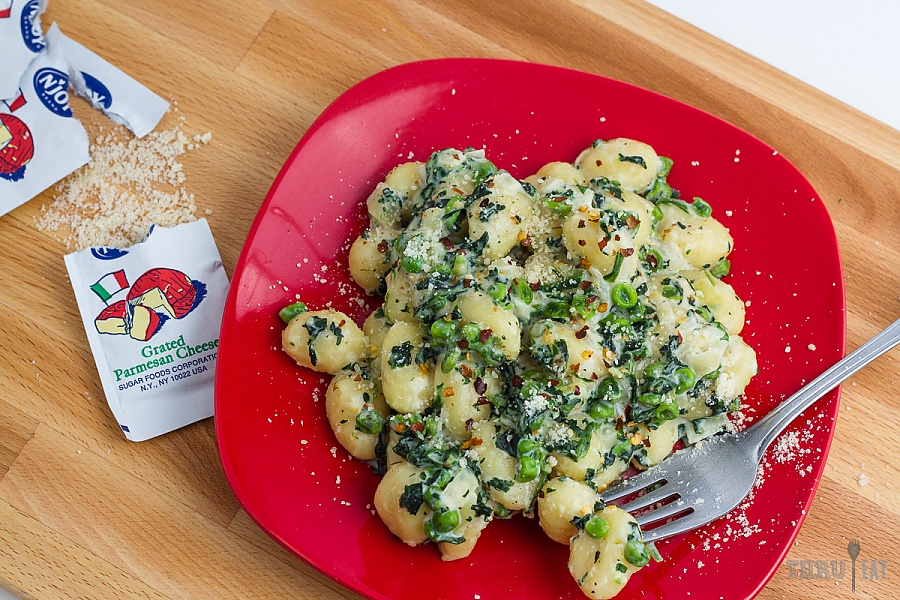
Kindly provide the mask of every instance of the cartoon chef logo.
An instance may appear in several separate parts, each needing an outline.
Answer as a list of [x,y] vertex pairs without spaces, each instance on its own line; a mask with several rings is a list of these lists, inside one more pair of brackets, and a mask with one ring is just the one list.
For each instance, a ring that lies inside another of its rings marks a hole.
[[[137,278],[130,287],[124,269],[107,273],[89,288],[107,305],[95,318],[95,327],[100,334],[127,335],[138,341],[149,341],[169,319],[182,319],[194,310],[206,296],[206,285],[198,280],[192,280],[183,272],[168,268],[155,268],[147,271]],[[110,303],[114,296],[127,289],[126,298]]]
[[0,178],[12,181],[19,181],[24,175],[26,166],[34,156],[34,144],[31,132],[27,125],[20,119],[10,114],[0,113]]

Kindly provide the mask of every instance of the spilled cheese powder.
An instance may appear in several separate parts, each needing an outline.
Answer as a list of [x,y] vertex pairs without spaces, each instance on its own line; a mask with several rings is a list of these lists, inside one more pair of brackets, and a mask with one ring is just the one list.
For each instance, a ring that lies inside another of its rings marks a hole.
[[98,136],[91,150],[92,159],[90,163],[57,185],[54,201],[48,206],[43,206],[38,225],[40,229],[53,232],[70,249],[80,250],[92,246],[127,247],[143,239],[153,224],[167,227],[194,221],[196,208],[193,194],[184,189],[185,179],[181,156],[208,143],[212,137],[210,133],[189,137],[181,131],[180,123],[171,129],[155,131],[140,139],[134,138],[122,128]]

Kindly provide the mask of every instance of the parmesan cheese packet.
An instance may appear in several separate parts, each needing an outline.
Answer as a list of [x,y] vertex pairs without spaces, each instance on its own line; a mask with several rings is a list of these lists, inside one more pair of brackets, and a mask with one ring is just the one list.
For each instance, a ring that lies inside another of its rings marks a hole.
[[43,51],[46,45],[42,31],[40,17],[46,6],[46,0],[0,0],[0,56],[4,62],[0,71],[0,100],[12,99],[17,95],[21,76],[35,57]]
[[89,161],[89,141],[85,129],[73,115],[69,102],[68,64],[55,47],[49,47],[37,55],[21,76],[18,93],[15,97],[0,101],[0,215],[7,213],[38,194]]
[[144,241],[126,249],[94,247],[64,257],[107,401],[126,438],[132,441],[143,441],[213,415],[215,366],[218,352],[220,326],[229,283],[206,219],[169,228],[153,227]]
[[102,111],[110,120],[128,127],[139,139],[153,130],[168,110],[170,104],[165,100],[131,77],[87,48],[63,34],[56,23],[53,23],[47,33],[46,39],[50,46],[59,47],[60,52],[70,64],[70,74],[73,86],[77,94],[87,99],[93,107]]

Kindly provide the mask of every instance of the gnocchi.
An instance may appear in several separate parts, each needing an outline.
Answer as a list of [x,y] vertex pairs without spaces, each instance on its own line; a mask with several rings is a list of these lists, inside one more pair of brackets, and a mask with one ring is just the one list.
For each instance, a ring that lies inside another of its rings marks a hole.
[[375,510],[390,531],[407,545],[435,544],[444,560],[459,560],[474,551],[481,533],[493,520],[537,513],[541,528],[552,540],[569,546],[568,570],[587,597],[605,600],[621,592],[632,574],[659,555],[629,513],[603,503],[601,494],[630,468],[646,469],[665,459],[679,442],[696,443],[727,428],[757,367],[755,351],[739,336],[745,321],[745,306],[727,281],[733,239],[701,198],[686,203],[666,182],[673,163],[642,141],[621,138],[595,142],[571,163],[551,162],[523,181],[496,167],[481,150],[441,149],[424,163],[408,162],[395,168],[367,199],[370,226],[349,247],[351,277],[368,293],[384,295],[384,303],[359,326],[336,310],[309,311],[300,302],[284,310],[283,348],[299,365],[334,375],[326,393],[325,412],[336,439],[357,459],[368,460],[382,477],[374,495]]

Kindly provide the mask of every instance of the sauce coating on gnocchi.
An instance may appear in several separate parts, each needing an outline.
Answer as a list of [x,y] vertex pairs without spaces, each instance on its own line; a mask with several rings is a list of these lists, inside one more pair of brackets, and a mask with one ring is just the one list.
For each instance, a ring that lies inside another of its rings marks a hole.
[[687,202],[666,182],[673,163],[645,143],[624,138],[595,142],[571,163],[553,162],[521,181],[488,161],[483,150],[441,149],[424,162],[402,163],[377,185],[366,202],[371,223],[349,249],[351,277],[369,294],[384,296],[384,303],[360,327],[338,310],[309,310],[301,302],[283,309],[283,348],[299,365],[334,375],[326,396],[326,416],[340,444],[383,476],[373,500],[378,514],[394,535],[409,546],[434,542],[445,561],[467,557],[490,521],[536,513],[547,536],[570,547],[569,572],[587,596],[598,599],[615,597],[637,570],[659,556],[628,512],[604,504],[601,493],[630,469],[646,469],[665,459],[679,441],[689,445],[726,430],[757,367],[755,351],[741,338],[745,306],[727,281],[733,239],[702,198]]

